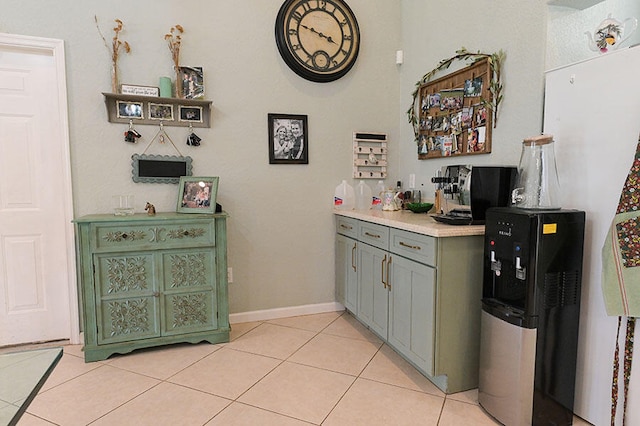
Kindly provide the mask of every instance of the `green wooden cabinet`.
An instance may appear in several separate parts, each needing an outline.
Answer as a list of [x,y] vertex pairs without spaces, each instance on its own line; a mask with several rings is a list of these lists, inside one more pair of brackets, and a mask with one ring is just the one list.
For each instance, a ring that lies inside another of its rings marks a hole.
[[398,256],[391,256],[391,277],[389,281],[390,288],[388,342],[421,370],[431,376],[435,376],[434,361],[434,356],[436,313],[435,305],[436,273],[435,268]]
[[137,214],[132,216],[90,215],[76,219],[76,244],[78,268],[78,279],[82,300],[85,362],[103,360],[115,353],[127,353],[136,349],[181,342],[202,342],[218,343],[229,341],[226,240],[226,214],[203,215],[160,213],[155,216]]
[[[349,221],[356,234],[353,239],[356,253],[357,310],[346,307],[360,320],[446,393],[454,393],[478,387],[479,334],[482,282],[482,235],[466,235],[438,237],[408,231],[383,224],[336,215],[336,225]],[[347,256],[344,244],[337,241],[344,238],[344,227],[337,226],[336,261]],[[344,286],[344,273],[337,269],[336,286]]]
[[335,241],[336,263],[336,300],[341,303],[350,311],[354,313],[357,312],[357,259],[356,255],[357,241],[344,235],[338,234]]
[[349,218],[337,217],[336,222],[335,254],[336,288],[336,300],[344,305],[350,312],[357,313],[358,288],[357,283],[357,221]]

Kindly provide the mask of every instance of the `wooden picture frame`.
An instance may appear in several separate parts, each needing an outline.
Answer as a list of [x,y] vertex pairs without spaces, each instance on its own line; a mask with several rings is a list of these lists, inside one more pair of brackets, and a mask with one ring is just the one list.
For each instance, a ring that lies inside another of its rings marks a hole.
[[182,176],[179,182],[179,190],[177,202],[177,213],[206,213],[211,214],[215,213],[219,177],[204,177]]
[[269,164],[308,164],[308,122],[307,115],[278,114],[272,113],[268,113],[268,132]]
[[144,111],[142,102],[126,101],[116,101],[116,114],[117,118],[130,120],[135,119],[139,120],[144,119]]
[[492,94],[490,90],[492,72],[488,59],[484,58],[466,67],[435,80],[427,82],[419,87],[415,107],[417,119],[417,153],[420,160],[453,156],[488,154],[492,151],[492,134],[494,116],[491,112],[491,104]]

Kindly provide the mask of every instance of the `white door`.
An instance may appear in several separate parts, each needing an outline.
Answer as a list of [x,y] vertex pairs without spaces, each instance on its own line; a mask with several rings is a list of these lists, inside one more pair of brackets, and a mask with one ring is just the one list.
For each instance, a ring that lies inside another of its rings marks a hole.
[[64,339],[77,343],[78,329],[73,230],[71,222],[72,208],[63,42],[58,40],[0,34],[0,346]]

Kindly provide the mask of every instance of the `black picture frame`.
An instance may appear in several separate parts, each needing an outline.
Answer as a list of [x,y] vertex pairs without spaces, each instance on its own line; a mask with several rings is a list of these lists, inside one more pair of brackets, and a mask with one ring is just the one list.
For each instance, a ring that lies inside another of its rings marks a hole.
[[308,164],[308,153],[309,149],[308,140],[308,119],[307,115],[286,114],[268,113],[268,132],[269,164]]

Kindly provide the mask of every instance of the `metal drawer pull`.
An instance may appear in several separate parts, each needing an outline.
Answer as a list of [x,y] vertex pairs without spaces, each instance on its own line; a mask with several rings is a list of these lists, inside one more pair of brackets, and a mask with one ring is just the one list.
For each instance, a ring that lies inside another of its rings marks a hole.
[[355,253],[357,246],[355,242],[352,249],[352,267],[355,272],[357,272],[355,261]]
[[381,262],[381,281],[385,289],[387,288],[387,284],[385,281],[385,274],[384,267],[387,260],[387,258],[386,253],[385,255]]
[[340,224],[340,227],[348,230],[352,230],[353,228],[354,227],[343,225],[345,224]]
[[377,238],[381,238],[381,236],[380,235],[372,234],[368,232],[365,232],[365,235],[370,237]]
[[401,241],[400,240],[399,245],[408,248],[417,250],[421,250],[421,247],[419,246],[415,246],[407,244]]
[[387,265],[387,272],[386,270],[387,278],[386,283],[389,290],[391,289],[391,284],[389,278],[389,273],[391,265],[392,259],[392,258],[390,254],[389,259]]

